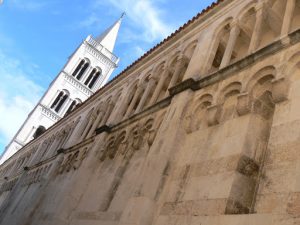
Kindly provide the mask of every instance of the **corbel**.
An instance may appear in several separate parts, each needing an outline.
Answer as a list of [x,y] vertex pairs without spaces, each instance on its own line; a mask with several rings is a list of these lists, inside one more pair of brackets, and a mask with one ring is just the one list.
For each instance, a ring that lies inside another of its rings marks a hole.
[[273,80],[272,83],[273,84],[272,89],[272,95],[274,103],[279,103],[287,100],[288,99],[288,95],[290,86],[290,84],[287,79],[283,78],[278,78],[280,79]]

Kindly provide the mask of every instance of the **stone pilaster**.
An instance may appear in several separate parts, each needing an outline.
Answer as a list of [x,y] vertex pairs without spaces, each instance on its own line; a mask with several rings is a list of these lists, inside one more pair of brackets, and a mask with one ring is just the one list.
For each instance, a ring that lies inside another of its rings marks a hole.
[[143,90],[140,86],[139,86],[134,94],[133,98],[129,106],[125,115],[125,118],[128,118],[132,112],[135,105],[139,97]]
[[165,65],[164,70],[164,72],[162,76],[160,76],[160,78],[153,95],[150,101],[150,105],[154,104],[157,100],[159,96],[159,95],[161,92],[164,84],[169,75],[169,71],[167,65]]
[[262,33],[262,29],[265,16],[265,5],[262,3],[261,3],[257,5],[255,9],[256,11],[256,19],[254,28],[248,52],[250,54],[252,53],[258,48],[260,41]]
[[227,66],[230,62],[235,45],[238,37],[240,33],[240,29],[237,23],[235,22],[234,21],[231,25],[231,29],[229,38],[225,51],[220,67],[221,68],[223,68]]
[[287,0],[287,3],[284,18],[281,31],[281,36],[285,36],[289,33],[291,26],[293,17],[296,4],[296,0]]
[[[175,70],[169,85],[168,88],[169,89],[175,85],[178,81],[179,77],[181,74],[184,68],[184,67],[188,62],[187,58],[183,55],[182,54],[178,57],[177,62],[175,68]],[[169,92],[166,92],[166,93],[165,97],[169,96]]]
[[152,89],[154,88],[156,80],[155,82],[155,79],[152,77],[151,77],[147,85],[145,92],[144,92],[140,102],[135,112],[136,113],[140,112],[144,106],[146,102],[146,100],[150,97],[149,95]]

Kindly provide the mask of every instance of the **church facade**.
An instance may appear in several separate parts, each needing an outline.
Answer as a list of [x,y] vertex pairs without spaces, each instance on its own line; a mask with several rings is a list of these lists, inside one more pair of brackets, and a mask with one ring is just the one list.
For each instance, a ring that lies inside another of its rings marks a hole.
[[169,37],[148,52],[78,107],[37,138],[30,142],[0,166],[1,179],[0,194],[0,224],[29,225],[70,225],[266,225],[300,225],[300,149],[300,107],[299,103],[300,85],[300,0],[219,0],[189,21]]
[[90,34],[74,52],[69,58],[63,69],[59,73],[33,110],[29,114],[26,120],[8,145],[2,155],[0,161],[0,165],[29,142],[43,133],[47,129],[73,110],[76,107],[92,95],[100,88],[106,84],[113,71],[117,66],[119,59],[112,53],[114,48],[123,16],[99,36],[94,39]]

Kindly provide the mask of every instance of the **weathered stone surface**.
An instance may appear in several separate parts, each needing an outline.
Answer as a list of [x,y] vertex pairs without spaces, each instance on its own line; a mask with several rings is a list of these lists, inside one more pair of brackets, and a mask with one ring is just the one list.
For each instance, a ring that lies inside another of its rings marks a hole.
[[[0,167],[0,224],[29,225],[57,224],[108,225],[291,225],[300,224],[300,153],[300,68],[300,47],[299,30],[288,34],[285,29],[290,26],[290,31],[296,30],[300,23],[296,15],[284,12],[289,1],[276,0],[272,1],[226,0],[219,3],[208,12],[199,17],[127,70],[80,107],[25,147]],[[103,102],[109,103],[107,108],[103,109]],[[299,13],[298,0],[295,12]],[[66,129],[71,124],[75,126],[71,129]]]

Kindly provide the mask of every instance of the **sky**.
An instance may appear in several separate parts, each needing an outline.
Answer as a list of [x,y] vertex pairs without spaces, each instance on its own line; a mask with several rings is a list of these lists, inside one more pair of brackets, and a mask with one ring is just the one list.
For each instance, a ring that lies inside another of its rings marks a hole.
[[213,0],[94,0],[3,0],[2,5],[0,0],[0,153],[1,153],[25,120],[28,114],[32,110],[48,87],[50,83],[57,75],[71,54],[88,35],[97,36],[118,19],[125,10],[126,15],[122,23],[114,52],[121,60],[118,67],[113,73],[111,78],[115,76],[150,49],[194,16],[213,2]]

